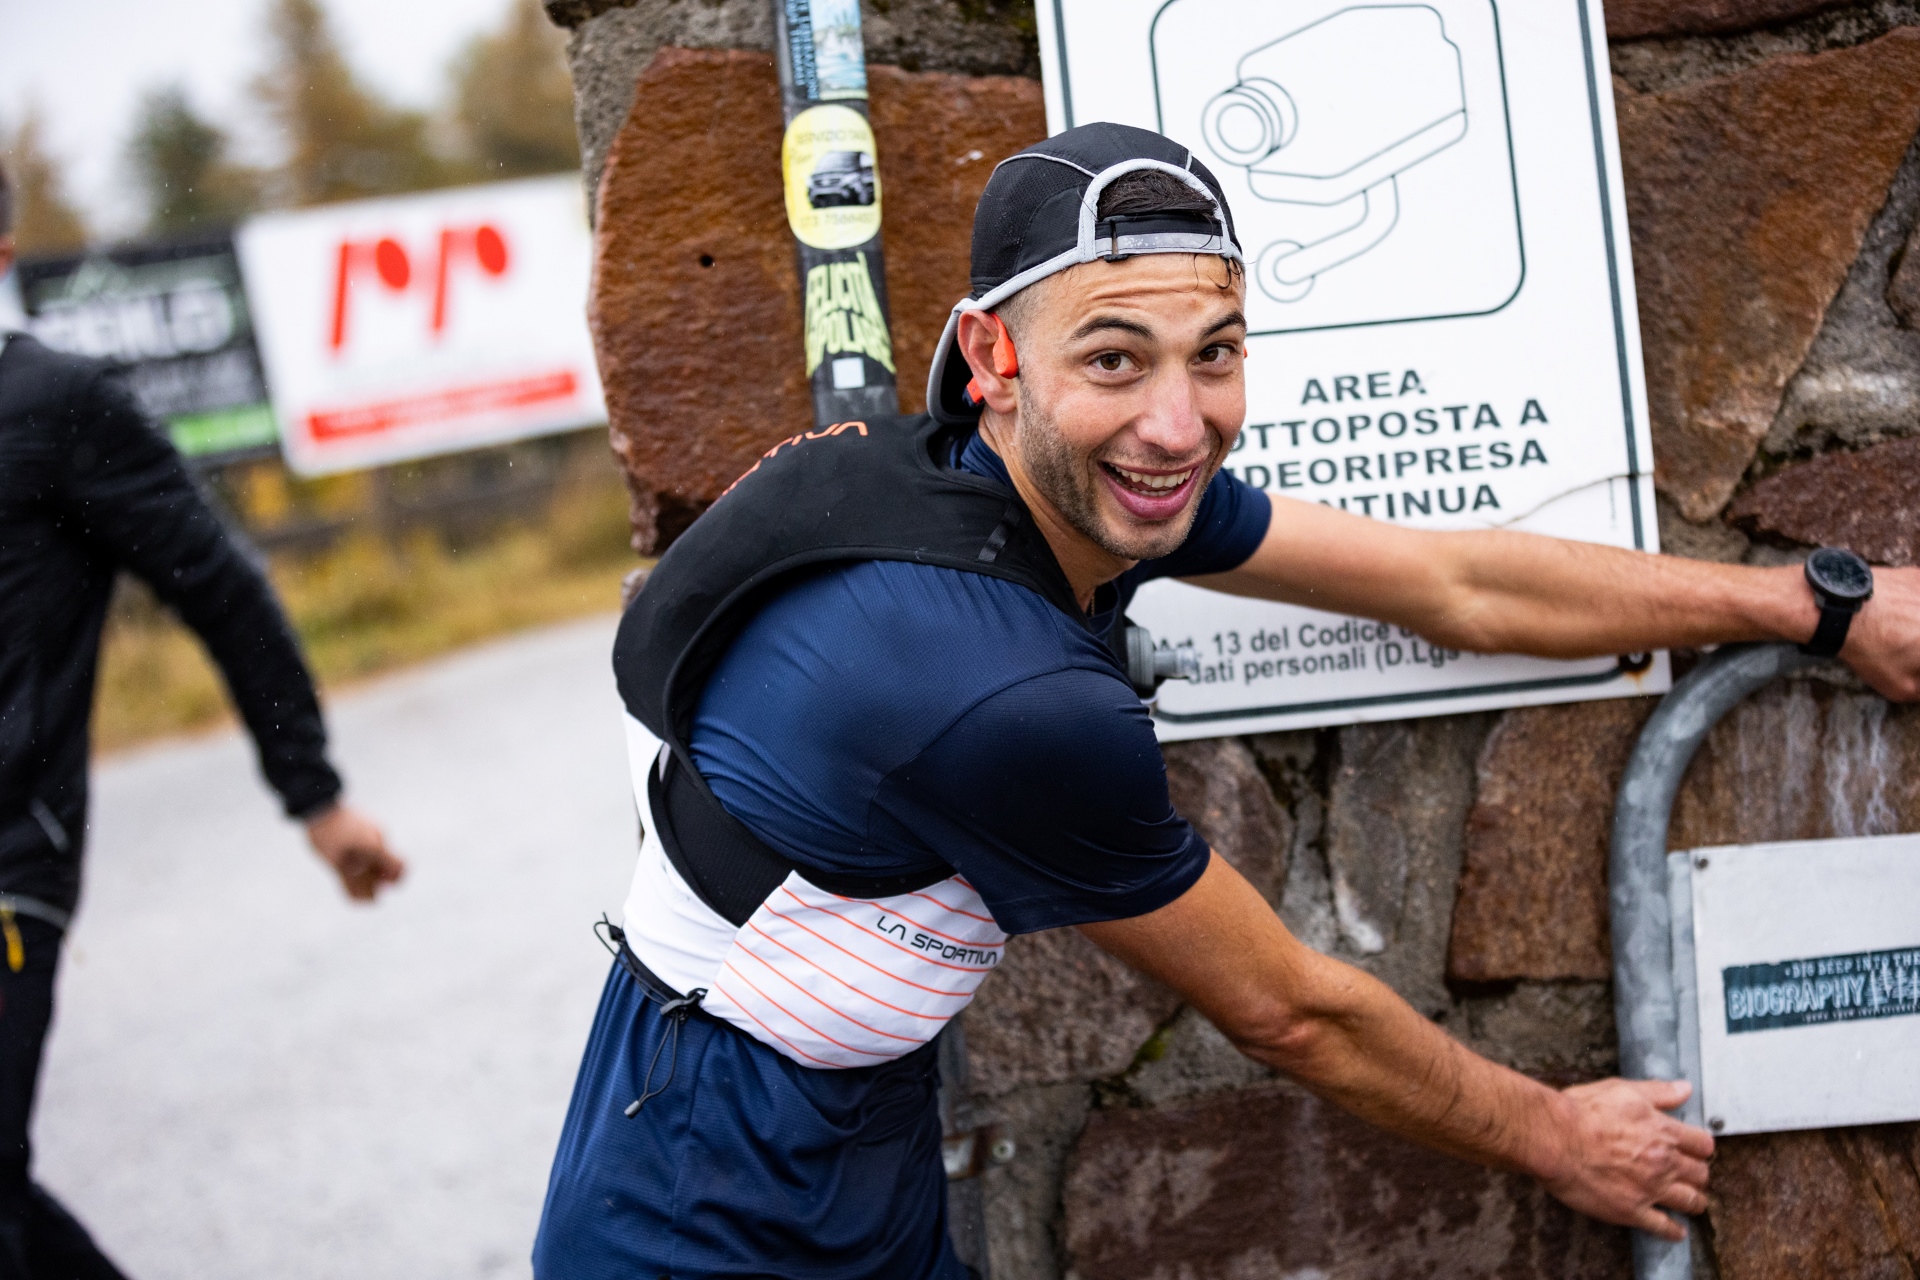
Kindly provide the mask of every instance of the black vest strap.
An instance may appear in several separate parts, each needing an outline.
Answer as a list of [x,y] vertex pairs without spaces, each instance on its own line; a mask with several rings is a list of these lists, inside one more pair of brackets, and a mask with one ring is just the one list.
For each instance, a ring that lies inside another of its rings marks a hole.
[[657,767],[649,771],[649,801],[667,857],[682,877],[715,912],[736,926],[742,926],[796,869],[811,883],[831,893],[858,898],[879,898],[917,891],[946,878],[951,873],[944,868],[925,873],[878,877],[831,874],[800,866],[763,843],[721,805],[695,769],[684,768],[670,756],[664,782]]
[[718,660],[750,617],[797,573],[826,564],[885,559],[936,565],[1006,579],[1031,589],[1076,619],[1084,620],[1069,583],[1017,495],[1004,484],[945,465],[964,433],[925,416],[840,424],[781,442],[673,543],[623,617],[615,647],[615,678],[628,711],[669,746],[665,778],[657,766],[649,770],[650,807],[668,858],[688,884],[722,917],[740,926],[794,870],[823,889],[849,897],[874,898],[914,891],[952,874],[876,877],[829,875],[800,867],[762,842],[722,807],[693,764],[687,742],[700,693]]

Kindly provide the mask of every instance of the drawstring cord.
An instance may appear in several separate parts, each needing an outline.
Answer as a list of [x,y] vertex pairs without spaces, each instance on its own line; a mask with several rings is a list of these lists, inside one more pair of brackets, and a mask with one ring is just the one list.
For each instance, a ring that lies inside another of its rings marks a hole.
[[[636,1117],[647,1102],[665,1092],[671,1085],[676,1073],[681,1029],[688,1018],[699,1006],[707,993],[706,988],[696,988],[689,995],[669,998],[659,989],[655,979],[641,965],[627,944],[625,932],[604,915],[594,926],[595,935],[650,998],[660,1002],[660,1014],[671,1022],[667,1034],[657,1043],[642,1083],[640,1096],[624,1108],[623,1114],[630,1119]],[[652,1083],[662,1052],[667,1052],[669,1067],[666,1079],[655,1089]]]
[[[630,1119],[637,1116],[646,1102],[666,1091],[670,1087],[677,1069],[678,1048],[681,1029],[692,1008],[698,1005],[705,992],[703,988],[688,996],[661,1005],[661,1014],[671,1019],[671,1026],[666,1037],[657,1044],[644,1081],[641,1094],[624,1109],[624,1115]],[[669,1070],[666,1078],[656,1090],[650,1086],[661,1053],[668,1048],[669,1044],[673,1047],[669,1057]]]

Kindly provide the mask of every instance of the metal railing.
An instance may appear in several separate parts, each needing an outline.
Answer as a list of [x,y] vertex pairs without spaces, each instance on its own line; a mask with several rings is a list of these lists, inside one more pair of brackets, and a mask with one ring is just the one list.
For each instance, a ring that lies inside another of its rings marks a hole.
[[[1689,1079],[1696,1089],[1678,1116],[1689,1124],[1703,1123],[1691,973],[1676,976],[1675,951],[1691,954],[1691,913],[1673,910],[1667,835],[1675,798],[1684,772],[1714,726],[1747,696],[1777,679],[1817,662],[1789,644],[1729,645],[1714,652],[1672,688],[1643,729],[1621,782],[1614,818],[1610,864],[1610,905],[1616,1016],[1620,1040],[1621,1074],[1629,1078]],[[1670,1242],[1637,1230],[1632,1236],[1636,1280],[1692,1280],[1693,1241]]]

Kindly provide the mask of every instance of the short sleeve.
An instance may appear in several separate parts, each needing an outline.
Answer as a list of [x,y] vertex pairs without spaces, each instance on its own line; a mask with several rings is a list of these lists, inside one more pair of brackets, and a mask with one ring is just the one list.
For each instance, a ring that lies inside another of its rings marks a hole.
[[1157,578],[1200,576],[1231,571],[1243,565],[1264,540],[1271,521],[1272,503],[1266,492],[1248,485],[1224,469],[1215,476],[1203,494],[1192,530],[1184,543],[1168,556],[1140,564],[1128,574],[1135,584]]
[[975,887],[1003,930],[1016,934],[1143,915],[1175,900],[1198,880],[1209,858],[1206,844],[1170,804],[1164,764],[1150,721],[1139,699],[1114,674],[1074,667],[1028,678],[980,701],[910,761],[889,774],[874,797],[870,836],[878,843],[933,849]]

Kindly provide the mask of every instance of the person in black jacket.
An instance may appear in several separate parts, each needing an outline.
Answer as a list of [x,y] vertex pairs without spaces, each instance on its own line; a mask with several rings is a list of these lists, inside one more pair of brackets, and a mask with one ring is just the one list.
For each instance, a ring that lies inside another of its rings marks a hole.
[[[254,742],[264,776],[354,900],[370,900],[404,871],[376,825],[341,801],[342,782],[327,760],[325,729],[315,692],[294,637],[264,575],[197,488],[181,457],[139,407],[116,371],[103,362],[53,352],[28,335],[0,333],[0,948],[0,1280],[111,1280],[122,1275],[69,1214],[30,1178],[28,1128],[61,940],[78,895],[86,827],[89,721],[100,641],[115,575],[124,568],[138,576],[199,635],[219,667]],[[8,187],[0,171],[0,277],[14,259]]]

